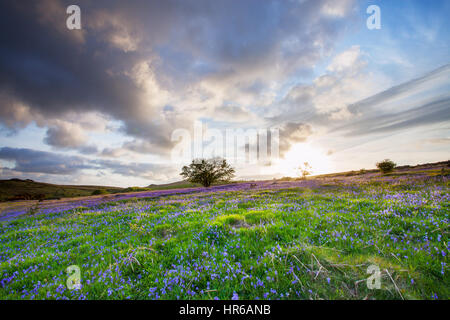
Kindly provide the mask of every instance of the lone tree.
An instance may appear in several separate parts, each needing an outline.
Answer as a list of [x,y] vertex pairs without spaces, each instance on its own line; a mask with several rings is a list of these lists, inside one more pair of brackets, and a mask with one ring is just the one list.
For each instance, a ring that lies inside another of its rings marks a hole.
[[225,159],[214,158],[212,159],[205,159],[193,160],[189,166],[183,166],[182,171],[180,174],[182,176],[190,182],[195,183],[200,183],[205,187],[209,187],[212,183],[219,182],[225,182],[229,180],[234,177],[235,169],[228,164]]
[[383,173],[387,173],[392,172],[396,165],[394,162],[389,159],[386,159],[382,161],[377,163],[376,164],[377,168]]
[[311,171],[312,167],[311,166],[308,162],[304,162],[303,165],[300,166],[299,169],[302,176],[302,179],[306,179],[306,177],[312,173]]

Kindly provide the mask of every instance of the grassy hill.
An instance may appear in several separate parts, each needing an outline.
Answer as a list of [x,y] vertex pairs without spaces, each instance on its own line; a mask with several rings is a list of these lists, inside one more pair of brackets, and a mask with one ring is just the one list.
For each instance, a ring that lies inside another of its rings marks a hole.
[[[402,175],[417,174],[438,175],[443,173],[447,174],[450,169],[450,160],[441,162],[411,165],[405,165],[396,167],[393,172],[386,174],[387,175],[395,176]],[[346,177],[355,176],[374,173],[380,173],[379,169],[361,169],[359,170],[353,170],[351,171],[334,173],[318,175],[312,176],[315,178],[325,178]]]
[[[90,186],[60,185],[38,182],[31,180],[11,179],[9,180],[0,180],[0,201],[25,200],[47,200],[65,198],[90,196],[94,194],[129,193],[147,191],[152,191],[176,189],[201,187],[201,185],[184,181],[162,184],[152,184],[146,187],[132,187],[124,188],[104,186]],[[394,171],[388,175],[392,176],[407,175],[424,174],[432,176],[435,175],[449,175],[450,161],[444,161],[435,163],[421,164],[413,166],[408,165],[396,167]],[[327,174],[313,176],[310,178],[333,178],[357,176],[378,173],[379,169],[360,170]],[[295,181],[301,179],[297,177],[284,177],[276,181]],[[250,181],[230,181],[232,183],[248,182]],[[221,185],[225,183],[212,184],[215,185]]]
[[94,195],[118,193],[126,193],[175,189],[201,187],[201,185],[187,182],[188,181],[180,181],[172,183],[162,184],[153,184],[146,187],[129,187],[125,188],[105,186],[89,186],[67,185],[60,185],[38,182],[31,180],[11,179],[9,180],[0,180],[0,202],[4,201],[25,200],[51,200],[64,198],[79,197]]
[[21,200],[45,200],[92,195],[95,190],[104,190],[108,193],[120,192],[124,188],[101,186],[82,186],[60,185],[38,182],[31,180],[12,179],[8,180],[0,180],[0,201]]

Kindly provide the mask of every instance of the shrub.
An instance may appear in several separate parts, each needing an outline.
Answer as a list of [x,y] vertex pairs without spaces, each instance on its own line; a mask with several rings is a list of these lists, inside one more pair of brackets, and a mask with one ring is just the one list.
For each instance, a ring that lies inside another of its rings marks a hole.
[[108,194],[108,191],[104,189],[96,189],[98,190],[94,190],[92,193],[92,195],[97,195]]
[[396,165],[394,162],[389,159],[386,159],[382,161],[377,163],[376,162],[376,167],[383,173],[387,173],[392,172]]

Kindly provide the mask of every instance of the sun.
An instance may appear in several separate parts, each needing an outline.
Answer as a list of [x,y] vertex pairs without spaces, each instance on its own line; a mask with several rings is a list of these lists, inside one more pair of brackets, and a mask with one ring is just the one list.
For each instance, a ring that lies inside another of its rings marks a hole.
[[328,173],[332,171],[330,156],[323,150],[317,147],[312,146],[310,143],[302,143],[293,145],[289,151],[284,155],[284,158],[280,158],[280,160],[277,166],[280,173],[286,176],[295,177],[300,175],[299,167],[305,162],[308,162],[312,169],[311,171],[313,175]]

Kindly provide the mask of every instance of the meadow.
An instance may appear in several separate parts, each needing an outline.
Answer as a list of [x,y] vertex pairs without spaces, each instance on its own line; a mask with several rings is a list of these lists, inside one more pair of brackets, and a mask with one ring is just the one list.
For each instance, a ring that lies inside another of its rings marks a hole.
[[[450,299],[450,278],[448,272],[448,243],[450,206],[448,174],[420,174],[382,176],[375,174],[335,178],[310,179],[301,181],[244,183],[226,186],[220,189],[204,189],[184,194],[161,194],[138,198],[133,197],[85,206],[65,207],[44,211],[35,210],[0,223],[0,299]],[[66,285],[67,277],[66,268],[72,265],[79,266],[81,273],[81,289],[69,290]],[[368,269],[372,264],[380,270],[380,289],[368,289]]]

